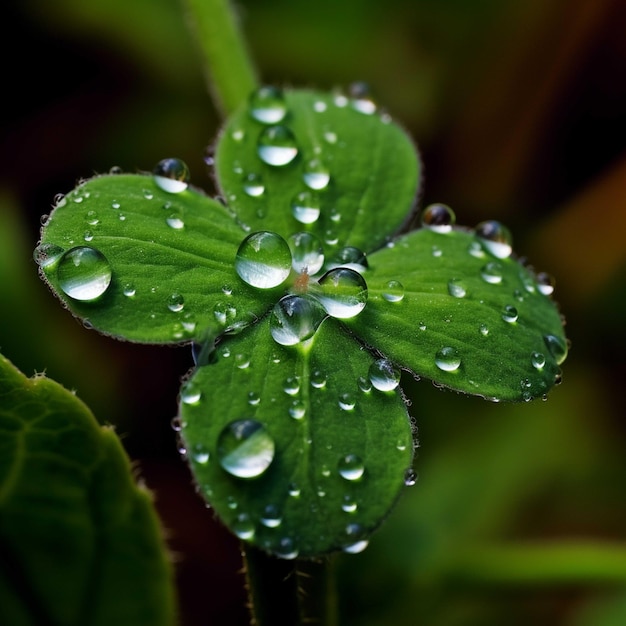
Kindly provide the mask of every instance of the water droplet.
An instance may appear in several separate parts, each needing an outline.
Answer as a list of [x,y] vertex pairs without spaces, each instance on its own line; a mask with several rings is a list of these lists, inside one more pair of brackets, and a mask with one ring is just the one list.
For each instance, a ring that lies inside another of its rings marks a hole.
[[264,509],[260,520],[263,525],[269,528],[275,528],[281,525],[282,517],[277,506],[273,504],[268,504]]
[[105,256],[99,251],[93,248],[80,246],[71,249],[64,253],[58,262],[57,274],[60,288],[67,296],[80,301],[92,301],[103,295],[110,285],[112,274],[110,265]]
[[337,134],[331,131],[327,131],[325,132],[324,132],[323,136],[326,142],[332,145],[337,143]]
[[190,178],[190,174],[189,169],[185,162],[177,158],[167,158],[158,162],[153,171],[154,180],[157,186],[168,193],[179,193],[187,189]]
[[319,159],[312,159],[305,164],[303,174],[303,180],[306,186],[313,190],[322,190],[326,188],[330,181],[330,175],[328,170]]
[[290,274],[292,261],[290,249],[286,241],[278,234],[266,231],[260,231],[248,235],[239,246],[235,261],[235,269],[244,282],[256,288],[265,289],[276,287],[285,281]]
[[325,387],[326,383],[326,376],[322,371],[318,370],[314,370],[310,376],[310,385],[317,389],[321,389]]
[[86,231],[85,232],[83,236],[84,241],[88,242],[92,241],[94,236],[92,231],[88,231],[90,230]]
[[235,356],[235,364],[237,368],[242,369],[247,369],[250,364],[250,356],[245,353],[237,353]]
[[490,284],[498,284],[502,283],[503,277],[503,270],[501,264],[497,262],[493,261],[486,264],[480,271],[482,279],[486,282]]
[[332,229],[327,229],[324,234],[324,241],[327,245],[332,246],[336,245],[338,242],[338,236],[336,231],[331,228]]
[[533,352],[531,355],[531,362],[534,368],[538,370],[542,370],[545,365],[545,357],[543,353],[537,352]]
[[494,256],[501,259],[509,257],[512,252],[512,237],[509,229],[499,222],[494,220],[490,220],[479,223],[476,229],[476,235],[485,249]]
[[244,176],[243,181],[243,187],[244,191],[248,196],[253,197],[259,197],[263,195],[265,188],[260,174],[251,173]]
[[184,306],[184,300],[183,296],[177,293],[175,293],[170,295],[167,302],[167,306],[170,311],[175,312],[179,312],[183,310]]
[[279,540],[278,545],[273,546],[273,550],[275,554],[279,557],[284,559],[291,560],[297,558],[299,552],[295,544],[294,540],[288,537],[284,537]]
[[257,153],[263,162],[269,165],[277,167],[284,166],[292,162],[296,157],[298,153],[298,149],[294,135],[288,128],[281,126],[272,126],[265,129],[259,137],[257,147]]
[[489,332],[489,329],[487,325],[483,323],[482,322],[479,326],[479,330],[480,334],[484,336],[488,336]]
[[169,227],[175,230],[182,230],[185,225],[183,219],[177,214],[172,214],[166,218],[166,222]]
[[467,291],[465,286],[462,280],[457,278],[452,278],[448,283],[448,291],[451,296],[458,298],[462,298],[467,295]]
[[301,490],[297,484],[292,482],[288,486],[288,494],[292,497],[299,497],[301,493]]
[[485,254],[484,250],[478,241],[472,241],[468,247],[468,251],[470,255],[476,258],[485,258]]
[[341,94],[336,94],[333,99],[335,106],[342,108],[346,107],[348,103],[348,99],[345,95]]
[[368,296],[367,285],[364,279],[359,273],[347,268],[338,268],[328,271],[318,282],[322,289],[317,297],[330,316],[341,319],[353,318],[361,312],[366,305]]
[[296,220],[304,224],[312,224],[318,220],[320,213],[320,202],[316,195],[310,191],[305,191],[297,194],[293,199],[291,205],[292,214]]
[[249,391],[247,396],[248,398],[248,404],[255,406],[259,404],[260,404],[260,398],[259,394],[253,391]]
[[421,225],[435,232],[446,234],[451,231],[456,219],[454,213],[450,207],[444,204],[438,203],[432,204],[425,208],[421,215]]
[[203,465],[207,464],[210,458],[210,454],[206,447],[201,444],[195,444],[191,452],[191,456],[196,463]]
[[33,254],[33,257],[38,266],[42,268],[52,268],[60,259],[64,252],[64,249],[52,243],[44,243],[37,246]]
[[214,317],[218,323],[224,326],[234,321],[237,311],[235,307],[232,304],[220,301],[214,305],[213,312]]
[[539,292],[546,296],[550,295],[554,292],[555,284],[553,277],[543,271],[536,276],[537,284],[537,288]]
[[363,393],[367,393],[371,392],[372,386],[370,379],[363,376],[360,376],[357,381],[358,386],[359,388]]
[[228,473],[239,478],[255,478],[263,474],[273,461],[275,450],[275,443],[265,428],[260,422],[250,419],[240,419],[228,424],[219,435],[217,452],[220,464]]
[[510,323],[515,323],[518,319],[518,312],[515,306],[509,305],[505,305],[502,314],[502,318],[505,322]]
[[343,511],[348,513],[352,513],[356,512],[358,507],[356,502],[352,496],[347,494],[343,496],[341,507]]
[[181,401],[188,405],[196,405],[200,402],[202,395],[201,391],[194,383],[190,382],[186,382],[181,389]]
[[388,392],[395,390],[399,385],[401,374],[400,370],[388,359],[381,358],[372,363],[369,368],[368,375],[373,386],[379,391]]
[[343,267],[348,268],[360,273],[361,273],[367,270],[369,266],[365,253],[357,247],[348,246],[340,249],[333,257],[329,264],[330,268]]
[[245,131],[242,129],[236,129],[231,133],[231,137],[235,142],[240,142],[244,139],[245,135]]
[[338,404],[340,408],[347,411],[350,411],[354,409],[356,405],[356,401],[355,396],[351,393],[344,393],[339,396]]
[[91,210],[92,211],[88,211],[85,217],[87,224],[88,224],[92,226],[98,225],[100,221],[95,211]]
[[249,100],[249,110],[251,117],[260,122],[269,125],[276,124],[284,119],[287,113],[287,108],[283,92],[279,87],[269,86],[262,86],[252,93]]
[[284,382],[283,387],[284,392],[289,395],[293,396],[297,395],[300,389],[300,382],[298,376],[288,377]]
[[368,540],[364,537],[365,533],[364,530],[360,524],[352,523],[347,525],[345,531],[351,542],[343,546],[343,551],[347,553],[353,554],[361,552],[368,546]]
[[317,301],[308,296],[289,295],[282,298],[273,308],[270,319],[270,331],[274,340],[281,345],[295,345],[312,337],[323,320],[326,316],[325,311]]
[[321,101],[318,101],[314,102],[313,107],[314,111],[319,113],[324,112],[327,110],[327,106],[326,102],[319,100]]
[[334,222],[337,222],[341,221],[341,213],[336,208],[332,208],[330,211],[330,220]]
[[297,420],[301,419],[305,416],[306,412],[306,406],[303,401],[298,400],[294,400],[289,408],[289,414],[292,418]]
[[349,94],[352,99],[351,102],[351,106],[356,110],[367,115],[375,114],[377,107],[371,95],[371,91],[369,85],[361,80],[350,85]]
[[359,456],[352,454],[348,454],[340,459],[338,465],[339,474],[345,479],[351,481],[359,480],[363,476],[365,468],[361,458]]
[[404,297],[404,289],[403,284],[396,280],[389,280],[385,286],[382,296],[386,301],[393,303],[402,301]]
[[442,249],[437,246],[432,246],[431,252],[433,257],[438,258],[442,256]]
[[309,275],[314,275],[321,269],[324,263],[324,258],[323,247],[319,239],[313,234],[303,232],[294,234],[289,237],[288,244],[291,251],[292,259],[292,267],[297,273],[301,273],[305,272]]
[[551,334],[544,335],[544,341],[549,350],[558,365],[559,365],[566,359],[568,352],[568,348],[566,342],[559,337]]
[[443,371],[450,372],[456,371],[460,367],[461,361],[458,351],[454,348],[449,346],[445,346],[438,351],[435,358],[435,363],[437,367]]
[[248,514],[243,513],[238,515],[232,526],[233,531],[237,537],[243,540],[249,540],[254,538],[255,532],[254,525]]
[[405,486],[412,486],[416,484],[417,480],[417,474],[413,468],[410,468],[405,471],[404,478],[404,482]]

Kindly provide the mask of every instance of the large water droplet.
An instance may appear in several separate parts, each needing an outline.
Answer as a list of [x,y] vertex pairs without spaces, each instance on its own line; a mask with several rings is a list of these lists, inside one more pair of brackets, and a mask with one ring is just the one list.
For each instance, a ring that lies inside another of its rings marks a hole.
[[382,298],[389,302],[399,302],[403,300],[404,296],[404,287],[399,281],[395,280],[389,280],[386,285],[382,293]]
[[568,353],[568,348],[566,342],[559,337],[551,334],[544,335],[544,341],[550,352],[559,366],[566,358]]
[[348,454],[340,459],[338,465],[339,474],[345,479],[350,481],[354,481],[359,479],[363,476],[365,468],[362,459],[358,456],[354,454]]
[[303,232],[294,234],[289,237],[288,243],[292,256],[292,267],[298,273],[302,273],[306,272],[309,275],[314,275],[321,269],[324,263],[324,258],[323,247],[319,239],[314,234]]
[[259,137],[257,147],[257,154],[266,164],[277,167],[284,166],[292,162],[296,157],[298,153],[298,149],[294,135],[288,128],[281,126],[272,126],[265,129]]
[[251,173],[244,176],[243,181],[243,187],[244,191],[248,196],[253,197],[259,197],[263,195],[265,188],[262,178],[260,174]]
[[455,348],[448,346],[442,348],[436,353],[435,360],[436,366],[443,371],[450,372],[456,371],[460,367],[461,361],[458,351]]
[[33,257],[36,263],[42,268],[51,268],[59,261],[64,252],[64,249],[52,243],[46,243],[38,245],[33,254]]
[[353,318],[361,312],[366,305],[368,296],[367,285],[364,279],[359,273],[347,268],[337,268],[329,271],[318,281],[322,289],[317,296],[329,315],[336,318],[343,319]]
[[162,160],[154,167],[153,172],[154,180],[158,187],[169,193],[179,193],[187,189],[190,178],[190,174],[188,166],[181,160],[177,158],[167,158]]
[[322,162],[318,159],[314,159],[307,162],[304,168],[303,176],[303,180],[307,187],[314,190],[321,190],[326,188],[330,181],[330,176],[329,172]]
[[251,116],[258,121],[264,124],[270,125],[275,124],[283,120],[287,113],[287,108],[283,92],[279,88],[272,86],[262,86],[251,94],[249,101],[250,106],[249,111]]
[[421,215],[421,225],[435,232],[442,233],[447,233],[451,231],[455,221],[455,214],[449,206],[440,203],[432,204],[425,208]]
[[235,268],[238,275],[248,284],[259,289],[268,289],[278,286],[286,280],[291,270],[292,259],[290,250],[286,241],[278,234],[266,231],[260,231],[249,235],[245,238],[238,249],[235,261]]
[[345,267],[361,273],[367,270],[369,266],[365,253],[357,247],[348,246],[339,250],[333,257],[329,264],[329,266],[333,268],[338,267]]
[[387,359],[382,358],[377,360],[370,365],[368,373],[371,382],[374,387],[380,391],[387,392],[395,390],[399,384],[401,376],[401,372],[392,362]]
[[327,314],[322,306],[315,300],[309,296],[289,295],[282,298],[273,308],[270,319],[270,331],[274,340],[281,345],[294,345],[312,337]]
[[110,285],[112,274],[110,264],[102,253],[94,248],[80,246],[71,249],[64,253],[58,263],[57,274],[60,288],[67,296],[80,301],[92,301],[103,295]]
[[222,431],[218,439],[217,453],[220,464],[229,474],[241,478],[255,478],[263,474],[273,461],[275,450],[275,445],[274,441],[265,428],[260,422],[250,419],[241,419],[228,424]]
[[293,199],[291,205],[292,214],[297,221],[304,224],[310,224],[316,222],[320,214],[320,204],[319,199],[312,191],[305,191],[297,194]]
[[501,259],[509,257],[512,252],[512,236],[508,228],[496,220],[489,220],[480,223],[476,228],[476,234],[484,248],[494,256]]

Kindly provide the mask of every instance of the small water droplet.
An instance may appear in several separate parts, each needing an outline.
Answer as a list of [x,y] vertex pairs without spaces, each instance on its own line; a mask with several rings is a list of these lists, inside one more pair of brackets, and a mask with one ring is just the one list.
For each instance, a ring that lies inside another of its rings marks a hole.
[[566,342],[559,337],[551,334],[544,335],[544,341],[550,352],[559,366],[566,358],[568,353],[568,348]]
[[324,112],[327,110],[327,106],[326,102],[319,100],[321,101],[318,101],[314,102],[313,107],[314,111],[319,113]]
[[404,478],[404,482],[405,486],[412,486],[416,484],[417,480],[417,474],[413,468],[410,468],[405,471]]
[[235,364],[237,368],[242,369],[247,369],[250,364],[250,356],[245,353],[237,353],[235,356]]
[[485,252],[483,248],[478,241],[472,241],[468,247],[468,251],[470,255],[476,258],[485,258]]
[[92,241],[94,236],[92,231],[88,231],[90,230],[86,231],[85,232],[83,236],[84,241],[88,242]]
[[97,249],[84,246],[79,246],[66,251],[61,257],[58,263],[57,274],[60,288],[67,296],[80,301],[91,301],[95,300],[104,294],[110,285],[112,274],[110,264],[104,255]]
[[332,246],[336,245],[338,242],[338,234],[334,229],[330,228],[325,231],[324,236],[324,241],[327,245]]
[[183,310],[184,306],[184,300],[183,296],[177,293],[173,293],[168,297],[167,306],[170,311],[175,312],[179,312]]
[[228,424],[219,435],[217,452],[220,465],[230,474],[239,478],[255,478],[263,474],[273,461],[275,450],[275,445],[274,441],[265,428],[260,422],[250,419],[240,419]]
[[517,322],[518,318],[518,312],[515,306],[509,305],[505,305],[502,314],[502,318],[505,322],[509,323],[513,323]]
[[309,276],[317,273],[322,267],[324,263],[324,258],[323,247],[319,239],[311,233],[301,232],[290,236],[288,242],[292,257],[292,267],[298,273],[306,272]]
[[455,214],[449,206],[439,203],[434,203],[425,208],[421,215],[421,225],[426,228],[435,232],[444,234],[450,232],[455,222]]
[[301,489],[299,487],[296,483],[293,482],[288,485],[288,492],[289,496],[294,497],[299,497],[301,493]]
[[253,197],[259,197],[264,194],[265,188],[261,175],[255,173],[251,173],[244,176],[243,181],[243,187],[244,191],[248,196]]
[[312,337],[323,320],[326,316],[326,312],[318,302],[309,296],[289,295],[282,298],[273,308],[270,319],[270,331],[274,340],[281,345],[295,345]]
[[343,546],[343,551],[352,554],[362,552],[368,545],[368,541],[365,537],[365,532],[362,526],[356,523],[351,523],[346,526],[345,533],[351,542]]
[[354,454],[348,454],[340,459],[338,465],[339,474],[346,480],[351,481],[359,480],[364,475],[365,468],[361,458]]
[[479,330],[480,334],[484,336],[488,336],[489,334],[489,329],[487,325],[483,323],[482,322],[479,326]]
[[456,298],[463,298],[467,295],[467,291],[465,286],[462,280],[457,278],[452,278],[448,283],[448,291],[450,295]]
[[292,560],[298,557],[299,552],[293,539],[289,537],[282,537],[278,543],[278,545],[274,545],[273,548],[274,553],[279,557],[288,560]]
[[91,225],[92,226],[98,225],[100,221],[96,212],[92,210],[91,210],[86,213],[85,217],[87,224]]
[[461,361],[458,351],[454,348],[449,346],[445,346],[436,353],[435,360],[436,366],[443,371],[450,372],[456,371],[460,367]]
[[284,119],[287,113],[287,107],[282,89],[272,86],[262,86],[252,93],[249,99],[249,110],[251,117],[263,124],[270,125],[276,124]]
[[192,459],[197,463],[203,465],[207,464],[210,458],[210,454],[206,447],[201,444],[195,444],[192,449],[191,454]]
[[542,370],[545,365],[545,357],[543,353],[537,352],[533,352],[531,355],[531,362],[534,368],[538,370]]
[[275,528],[279,527],[282,521],[282,517],[279,510],[277,506],[273,504],[268,504],[270,505],[265,506],[260,520],[263,525],[269,528]]
[[188,188],[190,177],[189,169],[185,162],[177,158],[167,158],[158,162],[153,171],[154,180],[157,186],[168,193],[180,193]]
[[330,316],[341,319],[353,318],[361,312],[366,305],[368,296],[367,285],[364,279],[359,273],[347,268],[330,269],[318,282],[322,289],[317,297]]
[[182,423],[180,417],[173,417],[170,423],[171,428],[176,432],[180,432],[182,429]]
[[297,395],[300,389],[300,382],[298,376],[288,377],[284,382],[283,387],[284,392],[289,395],[293,396]]
[[305,164],[303,174],[303,180],[306,186],[313,190],[322,190],[326,188],[330,181],[330,174],[328,170],[319,159],[312,159]]
[[351,99],[351,106],[356,110],[367,115],[375,114],[377,107],[371,95],[371,90],[368,84],[362,81],[358,81],[350,85],[349,92]]
[[332,145],[337,143],[337,134],[331,131],[327,131],[325,132],[324,132],[323,136],[326,142]]
[[221,301],[218,301],[213,308],[213,314],[215,319],[219,324],[224,326],[234,321],[236,317],[237,310],[232,304]]
[[295,159],[298,153],[298,149],[294,135],[288,128],[281,126],[272,126],[265,129],[259,137],[257,147],[257,153],[261,160],[267,164],[272,166],[279,167],[287,165]]
[[298,400],[294,400],[290,406],[288,411],[290,416],[294,419],[298,420],[304,418],[306,411],[306,406],[303,401]]
[[350,411],[354,409],[356,405],[356,399],[353,393],[344,393],[339,396],[338,403],[340,408],[346,411]]
[[358,386],[359,388],[363,393],[367,393],[371,392],[372,386],[370,379],[363,376],[360,376],[357,381]]
[[441,257],[443,253],[441,249],[437,246],[432,246],[431,252],[433,257],[438,258],[440,258]]
[[244,282],[254,287],[262,289],[268,289],[278,286],[286,280],[291,270],[292,260],[288,243],[279,235],[265,230],[248,235],[239,246],[235,261],[235,269]]
[[512,252],[512,237],[509,229],[499,222],[495,220],[488,220],[477,225],[476,230],[476,235],[485,249],[494,256],[501,259],[509,257]]
[[51,269],[61,258],[65,250],[61,247],[51,243],[44,243],[37,246],[33,254],[33,258],[39,267],[46,269]]
[[402,301],[404,297],[404,289],[403,284],[396,280],[389,280],[385,286],[382,296],[386,301],[394,303]]
[[255,527],[248,514],[243,513],[238,515],[232,526],[233,531],[237,537],[243,540],[250,540],[254,538],[255,532]]
[[381,358],[371,364],[368,372],[369,378],[373,386],[378,390],[384,392],[389,392],[394,390],[398,387],[401,376],[400,370],[388,359]]
[[152,190],[144,189],[142,193],[143,193],[143,197],[147,200],[150,200],[154,198]]
[[312,224],[318,220],[320,213],[320,204],[319,199],[312,191],[304,191],[297,194],[293,199],[291,205],[292,214],[297,221],[304,224]]
[[369,266],[365,253],[358,248],[351,246],[346,246],[336,252],[329,263],[329,267],[334,268],[339,267],[343,267],[351,269],[357,272],[361,273],[367,270]]
[[358,507],[355,499],[347,494],[343,496],[342,501],[341,507],[343,511],[348,513],[352,513],[356,512]]
[[322,371],[318,370],[314,370],[310,376],[310,385],[317,389],[323,389],[326,385],[326,376]]
[[490,284],[498,284],[502,283],[503,277],[503,272],[502,265],[498,262],[493,261],[486,264],[480,271],[482,279],[486,282]]
[[186,382],[181,389],[181,393],[180,397],[182,402],[188,405],[196,405],[200,402],[202,395],[201,391],[194,383],[190,382]]
[[554,278],[548,274],[544,272],[540,272],[536,277],[537,283],[537,288],[541,294],[548,296],[554,292],[555,284]]

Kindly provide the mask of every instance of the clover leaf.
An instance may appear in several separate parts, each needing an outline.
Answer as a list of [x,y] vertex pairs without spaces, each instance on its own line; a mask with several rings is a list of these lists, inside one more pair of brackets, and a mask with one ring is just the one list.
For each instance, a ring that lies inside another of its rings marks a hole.
[[562,320],[552,297],[553,281],[515,259],[509,231],[495,220],[482,223],[473,230],[456,226],[453,212],[445,205],[431,205],[422,212],[420,229],[397,235],[410,221],[421,178],[421,163],[409,136],[367,97],[262,87],[226,121],[214,150],[215,172],[223,203],[190,187],[187,166],[175,158],[161,161],[152,174],[108,174],[85,181],[58,203],[45,226],[35,256],[44,279],[72,312],[98,331],[131,341],[194,345],[198,366],[185,378],[180,394],[179,435],[200,491],[223,521],[241,538],[283,558],[312,557],[335,550],[360,551],[389,511],[405,485],[413,483],[414,430],[400,386],[402,372],[431,379],[435,384],[497,400],[525,401],[545,394],[558,380],[567,349]]

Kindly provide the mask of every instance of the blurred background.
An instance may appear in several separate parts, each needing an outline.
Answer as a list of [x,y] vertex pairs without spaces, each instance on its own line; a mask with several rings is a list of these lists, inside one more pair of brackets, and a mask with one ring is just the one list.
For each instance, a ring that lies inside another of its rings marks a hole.
[[[626,536],[626,403],[623,396],[626,358],[626,4],[621,0],[341,0],[241,0],[235,5],[263,81],[325,89],[346,88],[352,81],[367,81],[379,102],[417,141],[426,168],[420,205],[440,200],[452,206],[461,225],[495,217],[513,229],[516,252],[556,278],[556,292],[572,343],[562,382],[546,400],[524,405],[497,405],[435,389],[428,381],[410,385],[411,409],[419,427],[418,483],[408,491],[365,553],[337,558],[342,625],[422,624],[426,626],[520,625],[615,626],[626,624]],[[87,402],[101,422],[114,424],[145,482],[153,491],[176,559],[182,624],[247,624],[238,546],[195,495],[187,469],[178,457],[172,426],[180,379],[192,365],[190,350],[134,345],[112,341],[82,327],[60,306],[38,277],[31,253],[37,242],[41,216],[50,212],[55,194],[69,192],[80,178],[118,166],[126,171],[149,170],[161,157],[178,156],[189,164],[194,184],[212,190],[202,155],[220,127],[180,0],[24,0],[3,6],[3,114],[0,121],[0,350],[28,375],[44,370]]]

